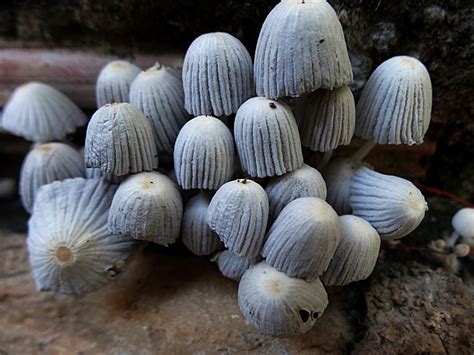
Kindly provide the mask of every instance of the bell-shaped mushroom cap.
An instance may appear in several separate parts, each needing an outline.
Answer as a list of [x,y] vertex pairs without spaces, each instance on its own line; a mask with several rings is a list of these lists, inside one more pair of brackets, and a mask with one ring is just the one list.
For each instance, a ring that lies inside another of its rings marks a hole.
[[210,196],[203,192],[191,198],[187,203],[185,207],[184,212],[181,229],[181,234],[183,242],[190,251],[196,255],[209,255],[224,247],[219,238],[210,228],[207,224],[207,213],[210,201]]
[[109,234],[107,228],[107,217],[109,209],[116,187],[107,183],[101,179],[91,179],[75,178],[49,184],[41,187],[37,195],[32,216],[29,222],[29,229],[27,241],[30,262],[37,289],[41,291],[46,290],[78,296],[94,291],[116,278],[124,269],[128,257],[134,249],[134,243],[132,239],[126,236]]
[[300,168],[279,177],[272,178],[267,185],[265,189],[269,199],[270,211],[270,219],[272,220],[278,216],[283,208],[289,203],[297,198],[306,197],[317,197],[326,200],[327,190],[325,182],[318,170],[305,164]]
[[354,215],[361,217],[370,223],[377,231],[383,239],[398,239],[404,237],[417,228],[423,219],[428,206],[423,195],[410,181],[394,176],[379,173],[364,167],[360,167],[352,178],[350,188],[350,202]]
[[252,60],[247,50],[239,40],[228,33],[217,32],[202,35],[195,39],[188,49],[184,60],[182,73],[185,99],[185,107],[188,112],[196,116],[201,115],[228,116],[236,112],[240,105],[254,94],[253,83]]
[[406,56],[398,56],[389,59],[379,65],[370,77],[363,90],[356,109],[357,115],[355,135],[365,139],[374,141],[380,144],[421,144],[430,122],[432,102],[432,91],[429,73],[423,64],[417,59]]
[[248,100],[240,107],[235,118],[234,129],[235,142],[243,169],[252,177],[263,177],[281,175],[299,168],[303,163],[303,158],[300,139],[296,122],[292,112],[286,104],[261,97],[256,97]]
[[82,156],[78,151],[66,144],[60,143],[47,143],[38,145],[28,153],[22,165],[19,184],[19,192],[23,206],[28,212],[32,211],[36,193],[40,187],[58,180],[62,180],[75,177],[83,177],[85,173]]
[[184,108],[184,99],[183,86],[180,78],[174,71],[157,63],[152,67],[145,71],[139,74],[133,82],[130,91],[130,103],[135,106],[141,109],[144,113],[151,121],[155,138],[157,142],[158,151],[172,152],[173,147],[181,127],[188,121],[189,116]]
[[463,208],[456,213],[452,219],[452,226],[456,232],[464,238],[469,239],[474,238],[474,208]]
[[311,92],[320,88],[331,89],[352,83],[352,70],[344,38],[342,27],[334,10],[325,0],[282,0],[268,15],[263,25],[258,39],[255,56],[254,71],[257,95],[275,99],[286,96],[297,97],[307,92]]
[[340,88],[332,90],[321,89],[300,98],[297,102],[296,114],[302,145],[309,148],[314,151],[326,152],[334,149],[341,145],[349,145],[353,136],[355,125],[355,104],[353,95],[351,91],[346,85]]
[[238,299],[240,309],[247,321],[255,327],[262,333],[278,337],[288,337],[303,334],[309,331],[328,305],[328,298],[324,287],[319,279],[309,282],[296,278],[292,278],[266,264],[262,261],[245,272],[239,284]]
[[291,277],[297,277],[311,281],[317,279],[326,269],[335,252],[341,236],[341,225],[337,214],[324,200],[314,197],[303,197],[290,202],[281,212],[273,224],[268,234],[262,254],[268,264]]
[[106,104],[116,103],[129,102],[129,93],[131,85],[134,80],[141,71],[141,69],[135,65],[123,60],[109,62],[101,71],[98,77],[96,85],[96,93],[97,107],[99,108]]
[[239,281],[243,275],[250,267],[258,262],[258,257],[250,257],[242,258],[228,250],[223,251],[218,253],[212,260],[216,262],[221,273],[226,277],[235,280]]
[[127,103],[119,103],[117,104],[107,104],[96,111],[92,117],[87,128],[85,147],[85,155],[86,167],[93,168],[99,168],[114,175],[118,176],[145,171],[150,171],[158,167],[158,156],[156,144],[154,139],[150,122],[139,109]]
[[0,124],[2,128],[11,133],[29,140],[39,142],[45,142],[55,140],[62,140],[66,135],[75,131],[77,127],[84,126],[87,122],[87,116],[80,110],[78,106],[62,93],[49,85],[37,82],[30,82],[19,87],[15,90],[5,105],[2,116],[0,114]]
[[351,215],[345,215],[340,217],[342,229],[341,239],[333,258],[330,263],[326,271],[321,277],[322,282],[327,286],[343,286],[355,281],[363,280],[370,276],[375,266],[379,254],[380,244],[380,237],[376,230],[364,219]]
[[326,183],[327,189],[327,196],[326,200],[334,209],[339,215],[348,214],[352,212],[352,209],[350,205],[350,189],[351,179],[353,175],[363,164],[355,160],[344,158],[336,158],[330,162],[327,166],[323,168],[321,172]]
[[121,183],[113,199],[108,218],[108,227],[111,234],[129,235],[135,239],[150,241],[165,246],[174,242],[179,237],[183,210],[182,198],[176,184],[167,176],[157,172],[146,172],[131,176]]
[[239,179],[224,184],[214,195],[208,208],[207,221],[211,229],[218,234],[221,240],[229,250],[241,257],[254,257],[259,255],[264,241],[268,218],[269,210],[269,201],[264,189],[257,183],[251,180],[245,179]]
[[191,189],[217,189],[232,178],[234,167],[234,144],[232,134],[225,124],[217,118],[210,116],[198,116],[185,124],[179,133],[176,141],[174,153],[174,164],[175,172],[178,183],[184,190]]

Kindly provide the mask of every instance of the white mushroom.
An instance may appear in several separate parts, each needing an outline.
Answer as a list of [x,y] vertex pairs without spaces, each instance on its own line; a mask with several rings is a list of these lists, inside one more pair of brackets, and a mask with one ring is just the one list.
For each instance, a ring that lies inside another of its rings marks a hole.
[[226,277],[234,280],[239,281],[243,275],[250,267],[258,262],[259,257],[246,257],[242,258],[228,250],[224,250],[224,251],[217,253],[215,257],[211,260],[216,262],[221,273]]
[[453,243],[460,236],[470,245],[474,245],[474,208],[462,208],[453,216],[452,221],[452,226],[455,231],[455,235],[449,239],[455,239]]

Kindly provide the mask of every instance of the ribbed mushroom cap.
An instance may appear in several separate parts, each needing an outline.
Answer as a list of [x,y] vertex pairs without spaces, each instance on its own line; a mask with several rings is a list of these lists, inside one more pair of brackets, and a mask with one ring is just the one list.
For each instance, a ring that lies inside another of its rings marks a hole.
[[203,192],[191,198],[187,203],[185,207],[184,212],[181,229],[181,234],[183,242],[190,251],[196,255],[209,255],[224,247],[219,238],[210,228],[207,224],[207,213],[210,201],[210,196]]
[[349,145],[353,136],[355,127],[355,104],[353,95],[351,91],[346,85],[340,88],[332,90],[321,89],[299,98],[297,102],[296,114],[302,145],[309,148],[314,151],[324,152],[336,149],[339,145]]
[[380,144],[421,144],[430,122],[432,102],[432,91],[429,73],[423,64],[417,59],[406,56],[398,56],[389,59],[379,65],[370,77],[363,90],[356,109],[357,115],[355,135],[365,139],[374,141]]
[[228,250],[223,251],[218,253],[213,259],[217,264],[220,271],[225,277],[235,280],[239,281],[243,275],[250,267],[258,262],[259,257],[252,257],[242,258]]
[[172,69],[164,67],[157,63],[152,67],[138,75],[133,82],[130,89],[130,103],[143,111],[147,118],[151,120],[152,125],[155,138],[157,142],[158,151],[172,152],[175,141],[181,128],[188,120],[189,116],[184,107],[184,97],[183,86],[180,77]]
[[195,39],[188,49],[184,60],[182,73],[185,99],[185,108],[189,113],[197,116],[202,115],[227,116],[238,111],[238,107],[254,93],[252,60],[247,50],[238,39],[227,33],[217,32],[202,35]]
[[23,206],[28,212],[32,211],[36,193],[40,187],[58,180],[62,180],[75,177],[83,177],[85,173],[83,160],[81,154],[75,149],[66,144],[60,143],[47,143],[38,145],[28,153],[22,165],[19,183],[19,192]]
[[322,282],[327,286],[342,286],[355,281],[363,280],[370,276],[375,266],[379,254],[380,246],[380,237],[376,230],[364,219],[351,215],[345,215],[340,217],[342,229],[341,239],[334,255],[326,271],[321,277]]
[[474,238],[474,208],[463,208],[456,213],[452,219],[452,226],[456,232],[460,235],[465,238]]
[[84,126],[87,122],[87,116],[80,110],[78,106],[62,93],[49,85],[37,82],[31,82],[20,86],[15,90],[5,105],[2,116],[0,114],[0,123],[1,127],[11,133],[31,141],[44,142],[55,140],[62,140],[66,135],[75,131],[77,127]]
[[107,104],[96,111],[92,117],[87,128],[85,147],[85,155],[86,167],[93,168],[99,168],[114,175],[118,176],[145,171],[150,171],[158,167],[158,156],[156,144],[154,139],[150,122],[139,109],[127,103],[119,103],[117,104]]
[[217,189],[232,178],[234,167],[234,144],[232,134],[225,124],[215,117],[209,116],[198,116],[185,124],[179,133],[176,141],[174,153],[174,165],[176,177],[179,185],[184,189]]
[[246,320],[264,334],[279,337],[286,337],[298,335],[308,332],[327,307],[328,303],[327,293],[319,279],[309,282],[295,278],[291,278],[263,262],[261,262],[245,272],[239,284],[238,299],[240,309]]
[[297,198],[306,197],[316,197],[326,200],[327,191],[325,182],[319,171],[305,164],[300,168],[279,177],[275,177],[270,180],[265,189],[269,199],[270,211],[270,219],[272,220],[278,216],[283,208],[289,203]]
[[254,71],[257,95],[275,99],[286,96],[297,97],[307,92],[311,92],[320,88],[331,89],[352,83],[352,70],[344,38],[342,27],[334,10],[325,0],[282,0],[268,15],[263,25],[258,39],[255,56]]
[[291,110],[286,104],[261,97],[256,97],[248,100],[240,107],[235,118],[234,129],[235,142],[243,169],[252,177],[263,177],[281,175],[299,168],[303,163],[303,158],[300,139],[296,122]]
[[130,87],[133,81],[141,71],[141,69],[135,65],[123,60],[109,62],[101,71],[99,74],[96,85],[96,93],[97,107],[99,108],[106,104],[116,103],[129,102],[129,95]]
[[336,158],[330,162],[327,166],[323,168],[321,172],[326,183],[327,189],[327,201],[339,215],[348,214],[352,212],[352,209],[350,205],[350,189],[351,179],[353,175],[362,165],[362,163],[351,159],[343,158]]
[[335,252],[341,236],[341,227],[339,219],[335,211],[324,200],[314,197],[303,197],[290,202],[281,212],[273,224],[268,234],[262,254],[268,264],[291,277],[297,277],[311,281],[317,279],[326,269]]
[[108,218],[108,227],[111,234],[129,235],[135,239],[150,241],[165,246],[174,243],[179,236],[183,211],[182,198],[175,183],[165,175],[157,172],[146,172],[131,176],[121,183],[113,199]]
[[379,173],[364,167],[360,167],[352,177],[350,189],[350,202],[354,215],[361,217],[370,223],[377,231],[383,239],[398,239],[404,237],[417,228],[423,219],[428,206],[424,197],[420,191],[409,181],[398,177]]
[[34,279],[38,290],[43,291],[50,290],[56,292],[79,296],[96,290],[113,280],[124,270],[128,256],[134,251],[134,243],[132,239],[126,236],[114,235],[109,234],[107,228],[107,217],[111,201],[116,188],[101,179],[91,179],[75,178],[49,184],[41,187],[36,197],[33,213],[29,221],[29,229],[27,241],[30,263]]
[[239,179],[224,184],[214,195],[208,208],[207,221],[211,229],[219,235],[220,239],[229,250],[241,257],[254,257],[259,255],[263,244],[267,225],[269,210],[269,205],[268,198],[263,188],[257,183],[251,180],[245,179]]

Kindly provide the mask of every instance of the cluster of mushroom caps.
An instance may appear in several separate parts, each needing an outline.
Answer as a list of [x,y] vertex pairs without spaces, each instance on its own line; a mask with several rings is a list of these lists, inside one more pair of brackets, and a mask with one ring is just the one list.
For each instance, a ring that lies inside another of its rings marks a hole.
[[[431,82],[426,68],[415,58],[404,56],[388,59],[373,72],[356,107],[349,85],[353,77],[342,28],[334,9],[324,0],[283,0],[268,14],[258,39],[254,63],[244,45],[230,34],[217,32],[201,35],[188,47],[181,74],[158,64],[144,71],[125,61],[112,62],[101,71],[97,84],[98,109],[88,123],[84,153],[59,140],[87,121],[85,115],[65,96],[45,84],[31,83],[17,89],[6,106],[1,123],[5,129],[37,142],[22,166],[20,191],[24,207],[32,213],[29,223],[28,248],[33,274],[38,288],[79,296],[102,287],[121,273],[140,240],[167,246],[182,236],[183,243],[196,255],[212,255],[223,275],[240,281],[237,298],[244,317],[260,331],[273,336],[291,336],[308,332],[329,304],[325,286],[343,285],[369,277],[378,257],[381,239],[402,239],[418,226],[428,207],[421,193],[410,181],[376,172],[361,161],[374,144],[420,144],[431,120]],[[350,143],[354,134],[369,141],[354,157],[329,161],[331,150]],[[302,145],[325,154],[322,173],[303,162]],[[174,170],[158,169],[158,156],[164,153],[173,153]],[[294,110],[286,103],[288,97],[298,97]],[[183,203],[184,190],[191,190],[192,197]]]

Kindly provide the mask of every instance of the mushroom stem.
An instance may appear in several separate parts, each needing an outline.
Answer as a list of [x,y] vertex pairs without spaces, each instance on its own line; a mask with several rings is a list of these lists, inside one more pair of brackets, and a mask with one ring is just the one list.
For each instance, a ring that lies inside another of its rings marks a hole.
[[333,150],[329,150],[329,151],[324,152],[324,154],[317,168],[320,171],[325,168],[331,159],[333,152]]
[[377,143],[371,140],[370,140],[365,143],[353,154],[352,159],[356,161],[361,162],[371,151],[375,146]]
[[460,235],[458,232],[454,231],[451,235],[451,236],[446,239],[446,248],[453,248],[455,246],[456,242],[458,239]]

